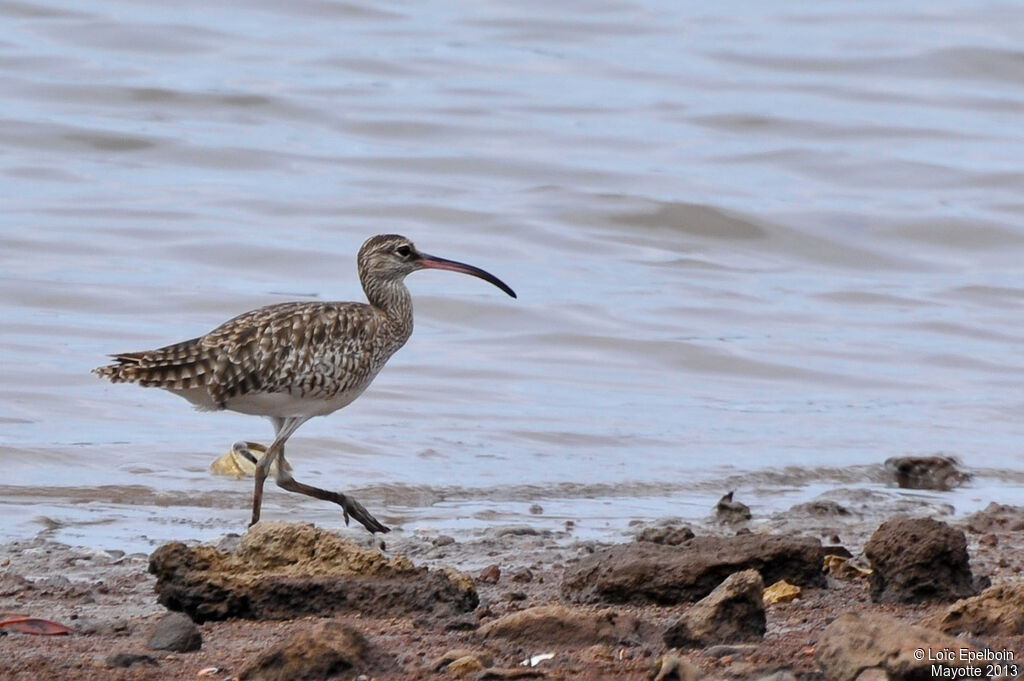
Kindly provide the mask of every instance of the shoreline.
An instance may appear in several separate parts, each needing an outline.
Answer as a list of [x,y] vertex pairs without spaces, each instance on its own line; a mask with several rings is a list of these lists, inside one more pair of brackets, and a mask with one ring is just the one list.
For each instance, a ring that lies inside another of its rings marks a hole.
[[[483,638],[473,628],[531,608],[567,603],[560,589],[566,573],[599,550],[631,543],[573,539],[571,533],[538,530],[528,525],[506,525],[470,537],[423,533],[384,535],[385,557],[405,556],[417,566],[459,569],[472,579],[481,604],[466,616],[435,622],[429,616],[366,612],[330,617],[329,623],[357,628],[392,664],[386,671],[368,672],[365,677],[402,679],[443,678],[430,666],[451,651],[470,649],[489,657],[489,668],[511,670],[490,678],[516,678],[517,671],[553,679],[598,678],[646,679],[653,666],[668,653],[697,665],[708,678],[756,678],[784,669],[799,679],[822,679],[814,652],[821,632],[833,618],[850,611],[891,615],[910,625],[947,608],[949,603],[898,605],[872,603],[866,579],[828,579],[827,588],[806,588],[796,600],[767,606],[767,631],[760,643],[669,650],[657,634],[693,604],[572,606],[585,612],[609,607],[642,623],[643,635],[637,634],[626,644],[596,640],[586,645],[532,644]],[[116,678],[194,678],[203,669],[217,668],[216,679],[234,678],[257,655],[314,626],[321,618],[306,615],[287,620],[228,620],[201,624],[202,649],[188,654],[149,650],[146,642],[165,611],[154,595],[155,578],[146,571],[150,556],[68,546],[38,537],[0,545],[0,614],[39,617],[60,622],[75,630],[70,636],[0,635],[0,668],[11,681],[46,677],[92,680]],[[699,536],[727,537],[745,533],[811,537],[823,543],[839,543],[856,556],[884,519],[900,516],[936,516],[933,502],[908,496],[896,507],[871,507],[872,495],[840,489],[824,495],[834,506],[824,502],[736,525],[686,523],[670,518],[635,526],[634,530],[689,527]],[[972,521],[976,514],[950,523],[965,531],[972,572],[997,584],[1020,582],[1024,570],[1024,529],[986,528]],[[1024,634],[994,640],[993,645],[1024,660]],[[125,669],[110,666],[110,656],[117,651],[147,660]],[[361,548],[379,550],[381,538],[346,532]],[[518,666],[519,661],[548,653],[555,655],[532,668]],[[216,542],[225,550],[237,545],[238,537],[229,535]]]

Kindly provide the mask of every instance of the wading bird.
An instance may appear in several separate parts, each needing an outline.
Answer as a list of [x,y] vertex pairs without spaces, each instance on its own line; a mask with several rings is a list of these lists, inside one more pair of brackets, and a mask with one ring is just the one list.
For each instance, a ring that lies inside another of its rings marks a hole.
[[328,415],[352,403],[370,384],[387,361],[407,341],[413,331],[413,313],[410,294],[403,281],[408,274],[421,269],[442,269],[471,275],[489,282],[515,299],[516,293],[498,278],[477,267],[421,253],[408,238],[396,235],[376,235],[365,242],[358,253],[358,274],[368,302],[289,302],[258,308],[231,319],[203,336],[153,350],[111,355],[116,362],[92,370],[113,382],[131,382],[147,387],[160,387],[184,398],[201,410],[227,410],[270,418],[276,437],[256,466],[251,525],[260,519],[263,485],[273,463],[277,485],[287,490],[336,503],[342,507],[346,524],[351,516],[372,533],[390,531],[351,496],[303,484],[294,479],[283,452],[287,439],[311,417]]

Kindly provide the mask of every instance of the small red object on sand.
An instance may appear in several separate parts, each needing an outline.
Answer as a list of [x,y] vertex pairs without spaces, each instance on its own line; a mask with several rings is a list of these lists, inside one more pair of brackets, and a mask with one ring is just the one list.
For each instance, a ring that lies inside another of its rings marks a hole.
[[72,633],[72,629],[62,624],[55,622],[43,619],[28,617],[19,617],[4,620],[0,620],[0,627],[5,627],[21,633],[39,635],[66,635]]

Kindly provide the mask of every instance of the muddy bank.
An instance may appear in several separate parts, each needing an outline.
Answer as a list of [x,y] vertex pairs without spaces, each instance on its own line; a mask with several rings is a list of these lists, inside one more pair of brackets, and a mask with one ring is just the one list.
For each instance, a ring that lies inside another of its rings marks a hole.
[[[166,545],[151,555],[100,551],[32,539],[0,547],[0,617],[36,616],[64,623],[74,631],[68,636],[34,636],[0,628],[0,677],[8,679],[366,678],[411,679],[453,678],[644,679],[687,678],[698,670],[707,678],[752,679],[767,677],[853,681],[867,669],[878,678],[913,678],[922,673],[915,649],[952,649],[1024,662],[1024,509],[994,506],[970,517],[954,519],[946,508],[905,498],[880,500],[871,494],[840,490],[772,517],[741,522],[686,524],[668,518],[635,527],[635,536],[615,545],[575,540],[570,532],[540,532],[528,526],[496,527],[472,536],[391,533],[385,543],[364,533],[268,523],[243,537],[228,536],[211,546]],[[155,633],[174,641],[173,624],[195,650],[184,652],[152,645]],[[1014,671],[987,662],[937,661],[985,671]],[[953,567],[939,575],[920,566],[931,559]],[[938,522],[900,526],[901,516],[931,517]],[[899,533],[914,537],[915,552],[899,551]],[[169,607],[190,617],[166,623]],[[872,572],[862,554],[867,546],[877,565]]]

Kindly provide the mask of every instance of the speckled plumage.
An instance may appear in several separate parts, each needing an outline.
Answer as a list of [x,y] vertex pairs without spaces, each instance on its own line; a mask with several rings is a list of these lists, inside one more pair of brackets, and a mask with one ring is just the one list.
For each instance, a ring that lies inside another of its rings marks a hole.
[[[133,382],[146,387],[159,387],[181,395],[201,409],[225,409],[273,417],[311,416],[327,414],[350,402],[367,387],[389,358],[409,339],[413,326],[411,298],[401,279],[395,279],[390,270],[375,263],[396,244],[412,243],[395,235],[384,235],[369,239],[361,249],[358,261],[361,280],[371,304],[347,302],[290,302],[267,306],[241,314],[198,338],[149,351],[114,354],[117,363],[94,370],[114,382]],[[260,394],[282,396],[277,400],[245,399]]]
[[296,408],[322,401],[324,406],[307,415],[318,415],[343,396],[362,393],[388,360],[408,339],[412,330],[412,312],[389,317],[382,309],[362,303],[289,302],[260,308],[235,317],[201,337],[155,350],[114,355],[118,363],[97,369],[98,373],[114,382],[134,382],[147,387],[160,387],[181,395],[202,409],[227,409],[267,416],[300,416],[301,409],[286,409],[289,399],[281,400],[282,408],[270,411],[247,408],[253,401],[244,398],[261,393],[286,395],[293,399]]
[[419,253],[408,239],[397,235],[378,235],[364,242],[357,259],[360,279],[369,302],[290,302],[267,306],[237,316],[200,337],[153,350],[112,355],[116,363],[96,368],[94,372],[116,383],[127,382],[162,388],[187,399],[199,409],[212,410],[224,409],[271,418],[277,437],[257,467],[253,522],[258,521],[263,479],[275,459],[280,458],[277,481],[281,487],[341,504],[347,521],[349,512],[372,531],[387,531],[352,498],[294,482],[286,468],[283,452],[286,439],[307,419],[331,413],[349,404],[363,392],[391,356],[408,341],[413,329],[412,301],[403,280],[410,273],[422,268],[447,269],[477,276],[516,296],[508,286],[488,273],[471,266]]

